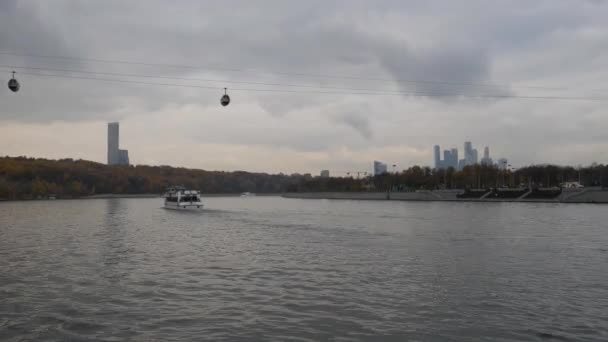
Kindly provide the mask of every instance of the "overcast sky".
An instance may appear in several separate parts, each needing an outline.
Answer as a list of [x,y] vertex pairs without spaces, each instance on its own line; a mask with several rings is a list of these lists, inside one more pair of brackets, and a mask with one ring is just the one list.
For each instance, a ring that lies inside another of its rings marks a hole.
[[[29,1],[1,0],[0,5],[0,77],[4,85],[0,92],[0,155],[22,155],[51,158],[78,158],[106,162],[106,122],[121,121],[121,147],[128,150],[133,164],[161,164],[216,170],[317,173],[324,168],[338,174],[348,171],[369,171],[373,160],[382,160],[401,169],[414,165],[433,165],[432,146],[439,143],[443,149],[458,147],[462,157],[464,140],[470,140],[481,152],[487,144],[493,157],[506,157],[516,167],[533,163],[582,164],[608,162],[608,1],[561,0],[381,1],[277,1],[150,1]],[[119,83],[28,75],[24,72],[202,86],[216,89]],[[170,77],[178,79],[141,78],[69,73],[49,69]],[[6,66],[15,66],[22,90],[14,94],[5,86],[11,76]],[[224,87],[231,88],[232,105],[224,108],[218,103]],[[535,97],[597,97],[605,100],[529,99]],[[416,97],[405,93],[439,94],[456,93],[458,97]],[[140,62],[156,65],[105,63],[89,59]],[[60,59],[18,56],[4,53],[73,57]],[[346,89],[376,90],[382,95],[362,95]],[[245,91],[236,89],[290,90],[295,92]],[[473,98],[481,94],[501,95],[508,98]],[[242,82],[307,86],[300,87],[248,84]],[[194,78],[218,81],[188,81],[181,78]]]

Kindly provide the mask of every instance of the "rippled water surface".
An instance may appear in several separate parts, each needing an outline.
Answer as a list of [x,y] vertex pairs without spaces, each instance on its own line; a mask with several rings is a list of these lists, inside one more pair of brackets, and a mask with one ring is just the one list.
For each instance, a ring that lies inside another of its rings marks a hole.
[[0,203],[0,340],[110,340],[168,341],[173,340],[289,340],[296,341],[345,340],[403,341],[552,340],[608,341],[608,206],[588,205],[471,203],[435,203],[305,200],[272,197],[208,198],[202,214],[160,209],[161,199],[122,199]]

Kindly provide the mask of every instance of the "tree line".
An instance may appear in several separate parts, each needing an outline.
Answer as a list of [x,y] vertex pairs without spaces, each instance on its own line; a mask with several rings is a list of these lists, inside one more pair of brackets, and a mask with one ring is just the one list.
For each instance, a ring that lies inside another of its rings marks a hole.
[[69,159],[53,160],[18,157],[0,157],[0,199],[22,199],[55,196],[61,198],[79,197],[100,194],[161,194],[170,186],[180,185],[208,193],[239,193],[243,192],[262,193],[282,193],[291,185],[300,182],[306,176],[300,175],[268,174],[237,171],[233,172],[211,171],[165,166],[110,166],[90,161]]
[[554,187],[566,182],[579,182],[585,186],[608,186],[608,166],[596,165],[580,168],[545,165],[530,166],[514,170],[502,170],[492,166],[469,166],[460,171],[449,169],[434,170],[429,167],[414,166],[396,173],[361,178],[353,177],[332,177],[326,178],[295,174],[290,175],[280,174],[254,173],[241,171],[229,172],[204,170],[165,166],[110,166],[90,161],[69,159],[53,160],[19,157],[0,157],[0,199],[15,199],[44,198],[52,195],[61,198],[79,197],[100,194],[161,194],[168,186],[181,185],[207,193],[240,193],[245,192],[264,193],[343,191],[409,191],[418,190],[511,187]]
[[560,187],[565,183],[579,182],[584,186],[597,186],[608,187],[608,166],[595,164],[591,166],[578,168],[569,166],[541,165],[536,165],[515,169],[503,169],[488,165],[478,165],[468,166],[459,171],[452,168],[435,170],[429,167],[414,166],[399,172],[361,178],[320,178],[306,179],[297,184],[293,185],[291,191],[307,192],[314,191],[401,191],[451,189],[485,189],[506,187],[511,188],[543,188]]

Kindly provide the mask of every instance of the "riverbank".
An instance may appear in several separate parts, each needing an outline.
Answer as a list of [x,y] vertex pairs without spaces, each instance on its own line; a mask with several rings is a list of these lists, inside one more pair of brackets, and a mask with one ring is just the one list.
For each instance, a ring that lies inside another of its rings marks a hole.
[[[159,194],[97,194],[95,195],[83,196],[75,197],[77,196],[67,197],[48,196],[36,198],[20,198],[12,199],[0,198],[0,202],[19,201],[35,201],[58,200],[68,200],[91,199],[109,199],[132,198],[160,198],[163,196]],[[243,195],[239,193],[206,193],[201,194],[201,198],[229,197],[240,197]],[[281,193],[264,193],[260,194],[251,194],[242,197],[258,197],[281,196]]]
[[[80,198],[83,199],[96,199],[119,198],[159,198],[163,196],[159,194],[99,194],[97,195],[93,195]],[[201,193],[201,198],[226,197],[239,197],[243,195],[240,193]],[[264,193],[262,194],[251,194],[246,197],[267,196],[282,196],[278,193]]]
[[410,201],[448,201],[471,202],[525,202],[548,203],[597,203],[608,204],[608,190],[597,188],[587,188],[585,189],[564,191],[553,198],[520,198],[495,198],[491,197],[469,198],[458,198],[462,191],[427,191],[405,192],[320,192],[298,193],[284,193],[283,197],[288,198],[311,199],[353,200],[387,200]]
[[121,198],[156,198],[161,196],[158,194],[95,194],[97,195],[93,195],[77,198],[75,199],[100,199]]

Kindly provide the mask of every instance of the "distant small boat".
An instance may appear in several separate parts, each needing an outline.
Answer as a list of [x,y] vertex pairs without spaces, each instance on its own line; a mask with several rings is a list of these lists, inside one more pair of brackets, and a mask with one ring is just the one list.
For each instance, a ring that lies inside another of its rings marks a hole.
[[248,192],[244,192],[239,196],[244,197],[251,197],[256,195],[253,193]]
[[167,190],[164,196],[164,207],[168,209],[183,210],[199,210],[203,209],[203,205],[201,201],[201,196],[199,191],[193,190],[188,190],[182,187],[172,187]]

